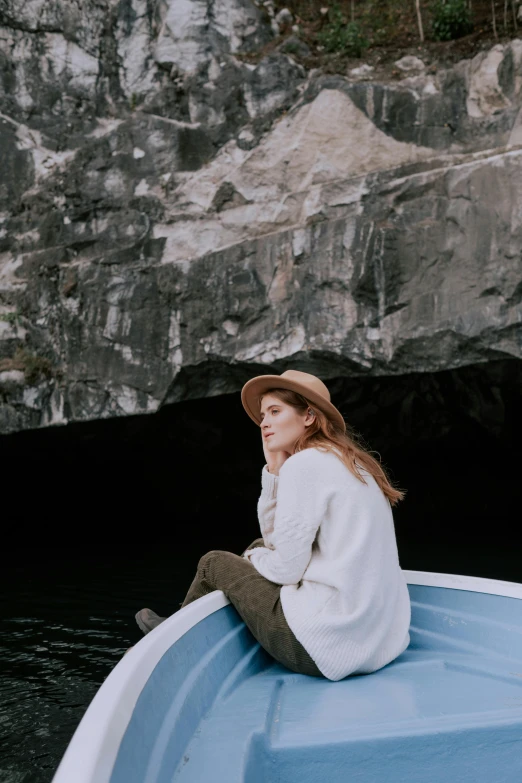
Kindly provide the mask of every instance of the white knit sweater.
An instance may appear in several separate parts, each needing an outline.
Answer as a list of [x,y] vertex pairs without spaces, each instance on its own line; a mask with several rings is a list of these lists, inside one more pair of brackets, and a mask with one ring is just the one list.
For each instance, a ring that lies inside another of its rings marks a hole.
[[335,681],[352,674],[370,673],[391,662],[408,647],[411,612],[407,584],[399,563],[391,506],[371,475],[362,470],[366,485],[354,476],[335,453],[310,448],[290,456],[280,469],[279,476],[268,473],[266,464],[262,471],[262,489],[258,504],[258,517],[265,546],[247,550],[244,555],[266,579],[282,586],[280,595],[283,612],[291,630],[312,658],[324,676]]

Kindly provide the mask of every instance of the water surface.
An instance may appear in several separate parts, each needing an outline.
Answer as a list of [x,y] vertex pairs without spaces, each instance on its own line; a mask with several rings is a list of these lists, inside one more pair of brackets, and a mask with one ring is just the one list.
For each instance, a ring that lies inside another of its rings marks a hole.
[[49,783],[77,725],[100,685],[126,650],[142,636],[134,621],[134,613],[143,606],[150,606],[161,613],[170,614],[178,608],[186,593],[201,553],[196,549],[176,558],[160,553],[138,558],[118,555],[81,557],[69,552],[62,555],[32,552],[3,568],[0,628],[0,729],[2,736],[0,755],[0,783]]

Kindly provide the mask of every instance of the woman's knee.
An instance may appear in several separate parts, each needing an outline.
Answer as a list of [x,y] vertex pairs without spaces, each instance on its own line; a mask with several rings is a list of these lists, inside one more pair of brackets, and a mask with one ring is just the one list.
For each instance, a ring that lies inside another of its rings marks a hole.
[[226,551],[218,550],[211,550],[203,555],[200,559],[198,563],[198,569],[200,572],[204,571],[216,561],[226,559],[231,553]]

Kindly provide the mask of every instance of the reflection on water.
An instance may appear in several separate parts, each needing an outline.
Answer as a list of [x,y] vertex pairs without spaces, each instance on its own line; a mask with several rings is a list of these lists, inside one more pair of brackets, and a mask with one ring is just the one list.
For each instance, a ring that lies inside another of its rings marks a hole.
[[134,613],[143,606],[149,606],[163,614],[170,614],[178,608],[185,595],[202,552],[185,553],[183,565],[161,555],[159,559],[150,556],[146,562],[118,557],[92,558],[93,562],[82,562],[68,554],[44,563],[33,554],[28,562],[4,568],[2,575],[2,601],[0,619],[0,729],[3,740],[0,751],[0,783],[49,783],[77,725],[98,688],[128,647],[142,637],[134,621]]

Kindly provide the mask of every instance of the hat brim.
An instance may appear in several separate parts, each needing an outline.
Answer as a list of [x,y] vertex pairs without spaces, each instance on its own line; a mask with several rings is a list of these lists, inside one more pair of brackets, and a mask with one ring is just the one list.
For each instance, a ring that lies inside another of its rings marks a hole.
[[261,422],[259,397],[270,389],[282,388],[297,392],[302,395],[329,417],[342,431],[346,433],[346,423],[337,408],[320,395],[315,393],[297,382],[277,375],[262,375],[249,380],[243,387],[241,393],[241,400],[244,408],[251,419],[260,426]]

